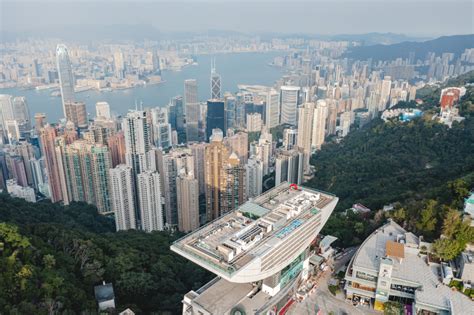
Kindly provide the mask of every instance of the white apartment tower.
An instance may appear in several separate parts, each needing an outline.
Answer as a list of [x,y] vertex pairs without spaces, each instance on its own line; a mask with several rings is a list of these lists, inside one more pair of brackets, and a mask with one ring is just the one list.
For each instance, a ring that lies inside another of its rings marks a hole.
[[273,128],[279,125],[280,123],[280,95],[275,89],[271,89],[267,92],[266,103],[266,107],[265,124],[267,128]]
[[118,231],[122,230],[137,229],[137,223],[135,210],[134,187],[133,172],[131,167],[123,164],[122,164],[110,170],[110,194],[112,209],[115,215],[116,229]]
[[158,172],[146,171],[137,175],[137,180],[138,202],[140,210],[141,226],[142,230],[147,232],[156,231],[161,231],[164,229],[163,214],[161,199],[160,177]]
[[125,141],[125,152],[126,164],[132,168],[135,175],[150,169],[151,164],[150,157],[148,153],[151,149],[151,139],[150,128],[145,111],[136,110],[128,112],[122,123],[122,130],[124,131]]
[[328,108],[326,102],[323,100],[318,100],[314,112],[313,124],[312,133],[312,142],[311,144],[314,149],[319,150],[321,149],[321,146],[324,142],[326,131],[326,122],[328,114]]

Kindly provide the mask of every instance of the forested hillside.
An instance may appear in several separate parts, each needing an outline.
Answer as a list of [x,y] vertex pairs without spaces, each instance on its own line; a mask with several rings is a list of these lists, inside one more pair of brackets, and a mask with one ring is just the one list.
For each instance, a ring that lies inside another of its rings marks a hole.
[[1,194],[0,199],[0,258],[0,314],[49,314],[53,311],[63,313],[77,314],[81,311],[96,312],[97,307],[94,298],[93,287],[104,280],[113,283],[116,296],[117,309],[122,310],[127,306],[139,313],[176,314],[181,310],[181,299],[190,289],[199,287],[210,279],[211,275],[192,263],[172,253],[169,249],[170,244],[177,236],[162,232],[148,233],[133,231],[115,233],[114,222],[98,214],[95,208],[82,203],[64,207],[46,202],[33,204]]

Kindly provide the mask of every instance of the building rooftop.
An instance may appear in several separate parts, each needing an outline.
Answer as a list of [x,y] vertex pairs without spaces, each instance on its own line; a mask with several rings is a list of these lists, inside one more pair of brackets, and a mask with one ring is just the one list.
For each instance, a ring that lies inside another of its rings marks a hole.
[[337,203],[338,198],[331,194],[302,187],[298,187],[284,183],[247,202],[237,209],[187,235],[173,244],[171,249],[219,275],[223,274],[229,278],[235,273],[259,257],[266,255],[271,250],[292,239],[293,235],[307,231],[309,227],[313,227],[312,239],[308,239],[308,243],[315,237]]
[[397,259],[391,259],[393,263],[392,278],[409,284],[418,288],[415,292],[415,299],[417,303],[449,311],[453,314],[462,314],[469,309],[473,310],[473,304],[471,300],[461,293],[452,291],[450,288],[442,284],[439,279],[438,272],[439,266],[434,264],[430,265],[426,260],[425,256],[419,254],[419,249],[411,246],[415,241],[418,245],[420,240],[414,240],[414,234],[408,232],[391,220],[390,222],[380,228],[367,238],[358,250],[353,260],[353,268],[362,268],[373,274],[378,274],[381,259],[382,260],[390,260],[389,256]]

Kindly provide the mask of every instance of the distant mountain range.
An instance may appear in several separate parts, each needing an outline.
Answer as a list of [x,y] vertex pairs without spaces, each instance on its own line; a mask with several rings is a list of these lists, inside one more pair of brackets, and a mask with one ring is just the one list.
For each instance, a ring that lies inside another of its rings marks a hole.
[[424,58],[428,52],[433,52],[439,55],[440,54],[446,52],[454,53],[457,55],[461,54],[466,48],[474,48],[474,34],[469,35],[463,35],[445,36],[430,40],[421,42],[409,41],[388,45],[384,45],[380,44],[374,45],[353,47],[346,52],[343,57],[346,57],[357,60],[365,60],[371,58],[375,61],[382,60],[392,60],[398,58],[407,58],[411,52],[415,52],[415,58]]

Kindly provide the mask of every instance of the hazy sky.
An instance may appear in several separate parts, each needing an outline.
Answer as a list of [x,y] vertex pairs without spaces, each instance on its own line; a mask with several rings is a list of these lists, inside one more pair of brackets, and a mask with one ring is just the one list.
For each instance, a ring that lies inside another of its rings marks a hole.
[[315,34],[351,34],[371,32],[386,32],[401,33],[410,35],[427,36],[474,33],[474,0],[464,0],[336,0],[290,1],[251,0],[187,1],[124,1],[102,0],[96,1],[76,0],[50,1],[0,0],[1,20],[1,29],[9,31],[22,31],[55,26],[89,24],[99,25],[122,24],[151,24],[162,31],[181,31],[232,30],[250,33],[255,32],[302,33]]

